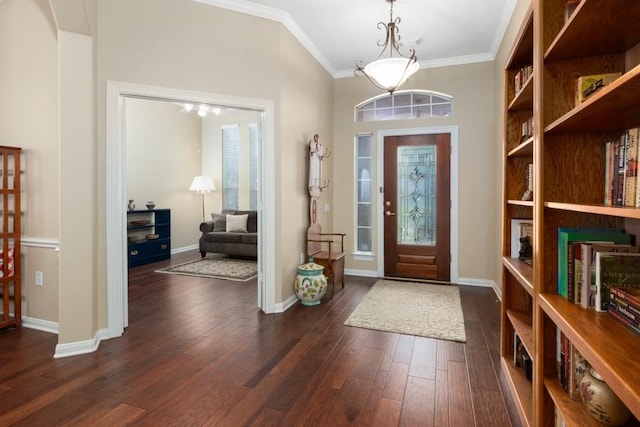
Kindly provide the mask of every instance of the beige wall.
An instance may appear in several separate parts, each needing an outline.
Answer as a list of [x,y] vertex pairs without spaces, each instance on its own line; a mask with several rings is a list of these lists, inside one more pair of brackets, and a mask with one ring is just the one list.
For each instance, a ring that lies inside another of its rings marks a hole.
[[[23,245],[23,316],[54,322],[58,321],[58,253],[52,249],[57,245],[59,234],[59,165],[57,161],[59,153],[58,138],[58,77],[57,32],[48,0],[5,0],[0,3],[0,142],[4,145],[23,147],[23,163],[22,224],[24,239],[29,241]],[[34,271],[43,272],[43,287],[34,287]]]
[[200,196],[188,190],[194,176],[201,174],[201,158],[202,130],[201,119],[194,113],[180,113],[181,107],[173,103],[169,102],[128,98],[126,102],[126,176],[127,200],[134,199],[137,209],[146,209],[146,201],[154,201],[157,208],[171,208],[171,249],[176,250],[197,244],[200,233],[198,226],[201,220],[201,200]]
[[[334,193],[333,204],[334,229],[348,233],[347,241],[349,253],[355,251],[354,196],[354,135],[358,133],[371,133],[380,130],[445,126],[458,126],[459,180],[458,208],[459,252],[459,277],[489,282],[495,280],[495,227],[499,194],[495,190],[495,181],[499,171],[494,152],[498,139],[495,117],[496,110],[494,67],[491,61],[467,65],[420,70],[402,89],[423,89],[445,93],[453,97],[453,113],[451,117],[354,123],[354,107],[359,103],[381,93],[364,78],[337,79],[335,83],[335,122],[334,181],[340,185],[341,191]],[[347,268],[376,271],[377,259],[370,261],[357,261],[347,257]],[[383,250],[377,246],[375,236],[373,252],[377,254]],[[373,188],[377,190],[383,183],[375,181],[375,170]],[[381,227],[381,220],[374,217],[374,227]]]
[[[496,117],[498,132],[498,136],[494,152],[497,164],[502,171],[503,165],[504,123],[505,96],[504,87],[504,70],[507,61],[512,49],[513,44],[528,11],[531,6],[531,0],[519,0],[517,4],[506,32],[499,49],[494,62],[494,73],[496,81],[496,98],[497,102]],[[496,235],[494,239],[496,256],[495,269],[496,283],[500,284],[502,281],[502,263],[501,259],[502,249],[502,241],[503,213],[504,206],[501,197],[498,201],[497,211],[501,214],[496,216]],[[499,174],[496,178],[495,185],[495,191],[502,196],[503,190],[503,175]]]

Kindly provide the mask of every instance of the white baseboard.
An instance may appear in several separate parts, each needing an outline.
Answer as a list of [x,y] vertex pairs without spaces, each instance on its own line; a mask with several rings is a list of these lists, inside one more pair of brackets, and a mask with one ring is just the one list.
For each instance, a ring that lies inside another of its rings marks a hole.
[[464,278],[459,278],[457,283],[463,285],[471,286],[486,287],[491,287],[494,291],[499,300],[501,298],[501,290],[495,282],[491,280],[482,279]]
[[172,255],[182,253],[200,249],[198,244],[193,244],[195,245],[186,246],[172,249],[171,252]]
[[375,270],[369,270],[349,269],[345,269],[344,275],[350,275],[364,277],[378,277],[377,271]]
[[100,341],[109,337],[107,328],[98,330],[92,339],[88,340],[56,345],[55,353],[53,357],[56,358],[61,358],[90,353],[95,352],[100,344]]
[[296,295],[292,295],[283,302],[281,303],[276,303],[275,305],[275,309],[274,313],[282,313],[284,312],[297,303],[298,299]]
[[59,331],[57,322],[55,322],[24,316],[23,315],[21,323],[23,327],[55,334],[58,334]]

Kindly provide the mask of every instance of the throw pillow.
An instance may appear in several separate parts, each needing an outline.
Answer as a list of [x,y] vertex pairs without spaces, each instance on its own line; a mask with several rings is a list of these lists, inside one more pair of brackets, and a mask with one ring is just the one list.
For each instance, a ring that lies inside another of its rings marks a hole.
[[248,214],[242,215],[226,215],[226,232],[242,232],[247,233],[247,224]]
[[222,232],[226,231],[226,215],[225,215],[213,213],[210,215],[212,216],[213,224],[213,231],[216,232]]

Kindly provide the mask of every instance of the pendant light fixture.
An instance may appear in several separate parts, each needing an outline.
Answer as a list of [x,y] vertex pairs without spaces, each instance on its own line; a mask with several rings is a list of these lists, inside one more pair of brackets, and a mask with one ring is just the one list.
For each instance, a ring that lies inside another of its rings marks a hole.
[[[373,84],[379,88],[387,91],[392,94],[396,90],[412,75],[420,68],[415,54],[415,50],[410,49],[411,56],[407,58],[400,53],[398,44],[400,37],[398,34],[398,25],[401,20],[398,16],[394,21],[393,12],[393,5],[396,0],[386,0],[390,5],[390,16],[389,23],[379,22],[377,26],[380,29],[384,28],[386,31],[386,39],[378,41],[378,46],[382,46],[382,51],[378,57],[372,62],[363,67],[361,64],[357,64],[353,74],[357,75],[360,73],[369,79]],[[388,50],[388,57],[383,57]],[[394,51],[397,56],[394,57]]]

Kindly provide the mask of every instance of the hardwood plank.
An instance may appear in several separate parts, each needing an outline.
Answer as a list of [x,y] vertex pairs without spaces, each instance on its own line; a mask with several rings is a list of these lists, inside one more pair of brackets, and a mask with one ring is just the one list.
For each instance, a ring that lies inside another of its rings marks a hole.
[[436,339],[421,337],[416,337],[410,364],[409,375],[429,379],[435,380],[436,362]]
[[282,425],[281,422],[285,415],[283,412],[278,411],[268,408],[263,408],[256,416],[244,425],[250,426],[271,427],[277,427]]
[[383,352],[382,350],[365,347],[361,351],[357,358],[355,363],[348,376],[373,381],[382,358]]
[[501,392],[488,390],[476,389],[472,389],[472,396],[475,418],[475,425],[491,427],[500,426],[509,426],[511,425],[505,405],[503,397]]
[[367,397],[367,398],[360,417],[358,421],[358,426],[363,427],[375,425],[375,419],[377,416],[377,412],[379,409],[383,391],[386,381],[388,375],[388,371],[378,371],[378,372]]
[[452,426],[474,425],[474,417],[473,406],[471,396],[471,391],[469,385],[469,378],[467,374],[467,365],[457,362],[449,362],[448,371],[449,407],[450,422]]
[[416,337],[408,335],[400,335],[393,361],[403,363],[409,364],[411,360],[411,356],[413,352],[414,343]]
[[391,367],[387,379],[382,396],[383,398],[401,401],[403,400],[409,370],[409,366],[405,364],[394,362]]
[[90,425],[93,427],[106,427],[127,425],[132,423],[142,415],[145,411],[144,409],[131,406],[125,404],[121,404],[113,408],[102,408],[96,407],[90,409],[81,415],[62,425],[64,427],[72,427],[80,425]]
[[399,425],[402,406],[402,403],[396,400],[388,399],[384,398],[380,400],[380,405],[376,414],[376,417],[374,421],[373,426],[380,427],[384,427],[395,426]]
[[448,381],[448,371],[439,369],[436,373],[436,380],[435,405],[434,426],[447,426],[451,425],[449,421],[450,417],[449,415],[450,407]]
[[[405,394],[400,417],[400,426],[423,426],[425,427],[434,426],[435,402],[435,381],[428,379],[410,376],[407,382]],[[465,425],[463,424],[451,424],[454,425]]]

